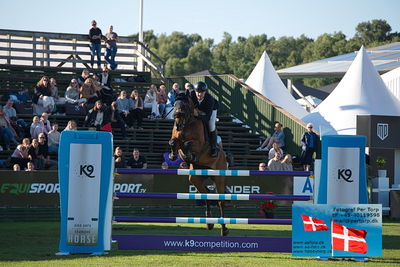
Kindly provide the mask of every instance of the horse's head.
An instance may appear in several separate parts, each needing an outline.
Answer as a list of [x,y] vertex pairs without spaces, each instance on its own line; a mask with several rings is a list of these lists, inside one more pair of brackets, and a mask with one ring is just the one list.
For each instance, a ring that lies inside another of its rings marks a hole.
[[185,125],[193,114],[193,104],[189,96],[184,93],[181,93],[177,95],[174,105],[174,115],[173,115],[177,131],[182,131],[185,126]]

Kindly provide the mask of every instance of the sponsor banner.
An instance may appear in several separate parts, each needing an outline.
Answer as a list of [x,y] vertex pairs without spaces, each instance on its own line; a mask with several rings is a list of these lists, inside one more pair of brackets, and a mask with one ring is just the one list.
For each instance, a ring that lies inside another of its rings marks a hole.
[[313,196],[314,190],[314,179],[309,177],[293,177],[293,195],[298,195]]
[[[14,172],[12,171],[0,171],[0,207],[58,207],[60,202],[59,199],[60,187],[58,181],[58,175],[56,171]],[[124,175],[115,176],[113,188],[114,192],[129,193],[144,193],[149,192],[172,193],[195,193],[195,188],[189,182],[187,176],[167,175]],[[243,194],[265,194],[272,191],[275,194],[292,194],[292,189],[293,181],[292,177],[274,176],[263,177],[261,176],[251,176],[249,177],[229,177],[226,181],[226,193]],[[150,205],[193,205],[193,200],[171,200],[149,199],[118,199],[113,201],[115,206]],[[215,189],[210,178],[207,187],[211,192]],[[83,166],[82,174],[87,173],[90,175],[90,167]],[[255,201],[241,202],[240,205],[254,205]],[[287,201],[281,201],[280,206],[283,203],[291,204]],[[81,171],[78,165],[78,174]]]
[[154,235],[113,235],[113,240],[117,240],[118,244],[118,249],[129,250],[174,250],[197,251],[220,251],[243,252],[290,252],[291,250],[290,244],[292,239],[288,237],[229,237],[207,236],[188,236]]
[[379,204],[318,204],[296,203],[292,209],[292,256],[316,256],[325,258],[332,257],[347,257],[351,258],[360,257],[382,256],[382,206]]

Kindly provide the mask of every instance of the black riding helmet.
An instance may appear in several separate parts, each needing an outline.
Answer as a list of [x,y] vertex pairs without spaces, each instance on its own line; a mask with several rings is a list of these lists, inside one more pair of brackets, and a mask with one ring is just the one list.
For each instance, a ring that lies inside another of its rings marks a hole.
[[208,86],[207,85],[205,82],[199,81],[201,82],[198,82],[196,83],[194,88],[196,92],[203,92],[207,91]]

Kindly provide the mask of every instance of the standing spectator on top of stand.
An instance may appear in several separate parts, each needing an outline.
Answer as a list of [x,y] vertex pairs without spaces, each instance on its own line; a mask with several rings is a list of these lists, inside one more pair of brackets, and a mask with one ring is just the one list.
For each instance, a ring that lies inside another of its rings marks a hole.
[[91,23],[92,27],[89,32],[90,45],[91,53],[91,67],[93,68],[94,64],[94,60],[95,54],[97,57],[97,65],[99,69],[101,66],[101,45],[102,33],[101,29],[97,27],[97,23],[94,19]]
[[300,159],[303,166],[304,171],[309,171],[313,161],[313,155],[316,150],[317,146],[318,138],[317,134],[313,131],[313,126],[310,122],[307,125],[307,131],[303,134],[301,139],[302,147],[302,151]]
[[118,37],[117,33],[113,32],[113,27],[111,24],[109,27],[109,31],[106,33],[105,38],[106,48],[106,52],[105,59],[110,66],[111,70],[115,70],[117,66],[116,61],[115,63],[115,58],[117,51],[117,45]]

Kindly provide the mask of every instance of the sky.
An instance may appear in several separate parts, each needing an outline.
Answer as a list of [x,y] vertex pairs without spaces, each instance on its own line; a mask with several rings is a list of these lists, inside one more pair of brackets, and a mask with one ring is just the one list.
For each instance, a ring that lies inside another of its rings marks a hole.
[[[393,32],[400,32],[400,0],[272,0],[249,0],[245,1],[233,0],[143,0],[144,4],[143,23],[143,30],[153,30],[156,35],[169,34],[175,31],[187,34],[198,33],[204,38],[213,38],[215,43],[221,42],[224,32],[230,33],[235,41],[239,36],[246,37],[253,35],[267,34],[268,38],[273,37],[291,36],[296,38],[303,34],[310,38],[315,38],[324,33],[342,32],[349,38],[353,37],[358,23],[377,19],[385,19],[391,26]],[[116,33],[121,36],[125,36],[139,32],[139,6],[140,0],[102,0],[91,1],[87,0],[1,0],[0,29],[25,30],[84,34],[88,33],[92,19],[96,20],[103,33],[107,31],[109,25],[113,25]]]

